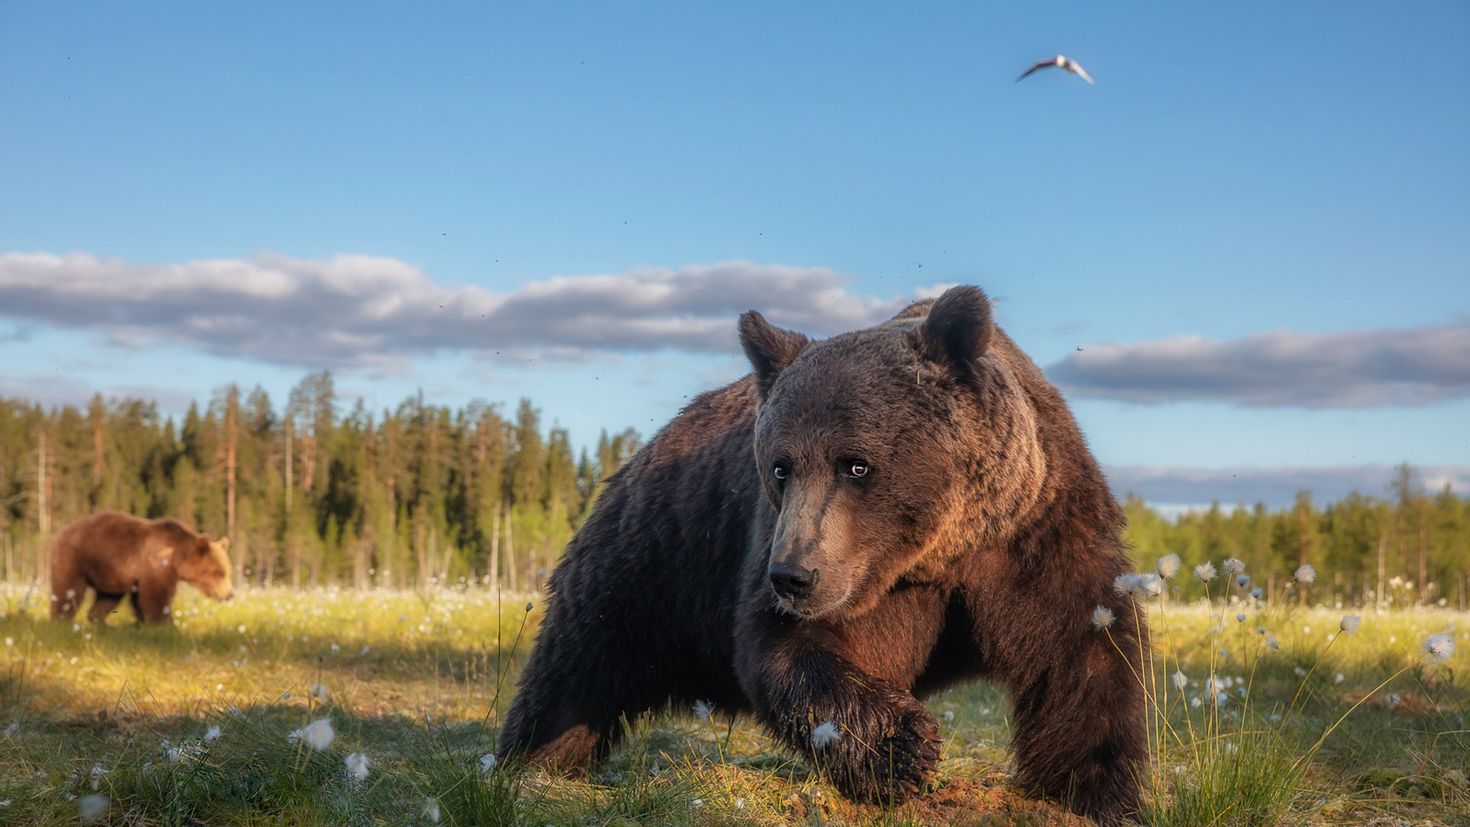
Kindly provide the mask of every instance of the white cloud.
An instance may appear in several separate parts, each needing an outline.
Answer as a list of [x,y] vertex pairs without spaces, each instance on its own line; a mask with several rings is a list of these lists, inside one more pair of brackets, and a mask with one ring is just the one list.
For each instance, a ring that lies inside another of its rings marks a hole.
[[[1338,500],[1353,491],[1382,498],[1388,496],[1388,489],[1397,472],[1391,466],[1362,465],[1356,466],[1259,467],[1203,468],[1140,466],[1108,466],[1104,470],[1114,491],[1120,496],[1131,492],[1154,504],[1172,505],[1177,508],[1205,505],[1216,500],[1227,508],[1239,504],[1252,505],[1260,501],[1273,508],[1290,506],[1299,490],[1310,490],[1317,505]],[[1448,485],[1462,497],[1470,492],[1470,466],[1415,466],[1416,484],[1432,494]]]
[[616,274],[559,277],[532,282],[508,293],[495,293],[478,286],[443,287],[411,265],[394,258],[348,255],[309,261],[266,252],[248,259],[199,260],[176,264],[146,264],[85,254],[0,253],[0,315],[23,322],[96,330],[125,347],[160,341],[180,342],[211,353],[299,366],[343,366],[445,350],[534,352],[553,357],[589,352],[687,351],[720,352],[735,349],[735,316],[754,306],[776,322],[820,335],[866,326],[888,318],[914,297],[866,297],[848,290],[849,277],[827,268],[766,265],[740,261],[676,268],[644,268]]
[[1074,395],[1149,404],[1188,400],[1212,400],[1259,407],[1369,407],[1426,405],[1470,395],[1470,323],[1402,329],[1318,334],[1279,330],[1223,341],[1187,336],[1141,343],[1092,345],[1048,367],[1047,374]]

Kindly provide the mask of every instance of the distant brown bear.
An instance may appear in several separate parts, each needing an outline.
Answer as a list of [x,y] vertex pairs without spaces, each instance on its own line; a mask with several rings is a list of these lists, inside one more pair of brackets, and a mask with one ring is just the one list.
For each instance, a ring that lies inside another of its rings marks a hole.
[[116,512],[98,512],[69,525],[58,537],[51,556],[52,616],[70,618],[76,613],[89,587],[97,594],[87,617],[99,623],[128,596],[139,622],[159,623],[171,621],[171,604],[181,579],[211,597],[224,601],[232,596],[231,565],[228,555],[229,538],[213,541],[172,519],[146,520]]
[[[1013,747],[1020,786],[1111,825],[1136,812],[1147,753],[1139,651],[1146,634],[1141,610],[1111,586],[1129,566],[1121,536],[1124,518],[1059,392],[991,319],[989,301],[977,287],[956,287],[876,327],[817,341],[773,327],[753,311],[740,318],[740,335],[754,374],[695,399],[611,480],[550,579],[546,616],[500,737],[499,754],[577,770],[603,758],[621,733],[620,720],[671,702],[752,711],[772,736],[825,773],[844,794],[860,800],[899,801],[926,788],[939,758],[938,726],[919,698],[960,681],[990,677],[1009,688],[1015,707]],[[1095,606],[1108,607],[1116,618],[1107,634],[1090,622]]]

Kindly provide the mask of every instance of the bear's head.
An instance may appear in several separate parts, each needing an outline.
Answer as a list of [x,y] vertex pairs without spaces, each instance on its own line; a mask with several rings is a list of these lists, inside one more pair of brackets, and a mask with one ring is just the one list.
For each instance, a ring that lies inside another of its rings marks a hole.
[[228,554],[230,542],[228,537],[213,542],[207,535],[201,535],[181,554],[174,554],[174,562],[180,579],[189,583],[206,595],[218,600],[229,600],[233,594],[231,561]]
[[812,343],[802,334],[773,327],[755,310],[740,317],[740,338],[752,365],[761,402],[755,426],[755,458],[767,493],[777,513],[768,560],[768,575],[779,608],[806,619],[866,612],[902,579],[935,583],[958,556],[1000,546],[1038,501],[1045,471],[1035,410],[1023,384],[1021,361],[1034,368],[992,324],[989,301],[978,287],[951,288],[935,301],[917,303],[882,325]]

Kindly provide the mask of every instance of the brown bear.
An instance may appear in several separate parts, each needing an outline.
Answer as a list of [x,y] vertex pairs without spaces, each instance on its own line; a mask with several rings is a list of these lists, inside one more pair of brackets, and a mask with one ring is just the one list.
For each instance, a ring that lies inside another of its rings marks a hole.
[[232,596],[231,565],[228,555],[229,538],[214,541],[172,519],[147,520],[111,511],[96,513],[70,524],[58,537],[51,556],[51,617],[70,618],[76,613],[88,587],[97,594],[87,617],[100,623],[127,596],[140,622],[157,623],[171,621],[171,604],[181,579],[211,597],[224,601]]
[[[603,758],[621,733],[620,721],[671,702],[751,711],[773,737],[820,769],[844,794],[862,801],[895,801],[924,790],[939,760],[938,726],[919,698],[960,681],[990,677],[1010,689],[1015,709],[1014,751],[1020,786],[1111,825],[1136,812],[1147,753],[1140,652],[1147,644],[1142,611],[1111,585],[1129,566],[1121,534],[1125,519],[1058,390],[992,320],[988,298],[976,287],[955,287],[879,326],[818,341],[772,326],[754,310],[740,318],[740,339],[754,373],[696,399],[612,478],[550,579],[546,615],[500,736],[499,754],[572,771]],[[1091,623],[1097,605],[1111,609],[1116,620],[1106,632]]]

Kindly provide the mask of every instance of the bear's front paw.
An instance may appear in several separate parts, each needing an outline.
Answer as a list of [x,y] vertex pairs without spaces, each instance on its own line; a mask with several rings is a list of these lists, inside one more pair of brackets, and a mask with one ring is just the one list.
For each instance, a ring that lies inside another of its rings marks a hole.
[[843,794],[857,801],[897,803],[924,791],[938,764],[940,739],[936,721],[928,710],[910,696],[896,696],[851,717],[840,740],[823,748],[817,746],[822,739],[819,732],[813,743],[816,761]]

